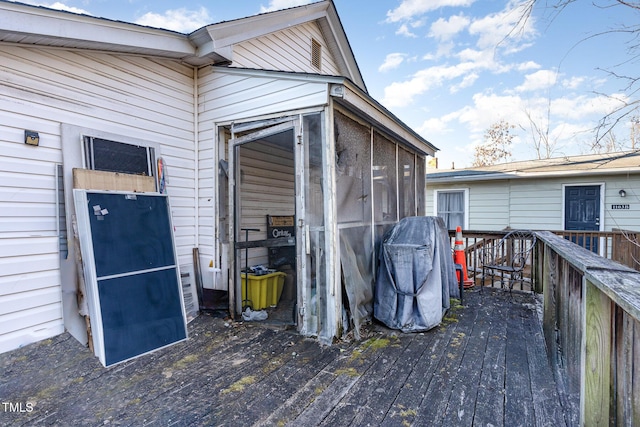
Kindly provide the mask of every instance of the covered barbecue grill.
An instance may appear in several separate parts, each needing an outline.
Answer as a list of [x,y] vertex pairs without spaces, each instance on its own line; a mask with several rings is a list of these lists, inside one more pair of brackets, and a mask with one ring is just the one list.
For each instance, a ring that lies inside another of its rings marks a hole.
[[381,245],[377,278],[375,286],[374,309],[374,317],[389,327],[407,332],[426,331],[438,325],[450,305],[449,297],[460,297],[454,266],[448,232],[441,217],[406,217],[395,225],[386,235]]

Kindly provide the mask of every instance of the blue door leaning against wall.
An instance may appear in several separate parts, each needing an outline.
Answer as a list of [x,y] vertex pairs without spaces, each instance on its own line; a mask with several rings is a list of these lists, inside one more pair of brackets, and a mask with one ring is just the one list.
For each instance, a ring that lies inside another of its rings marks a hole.
[[[565,189],[565,230],[584,231],[600,231],[600,185],[587,185],[585,186],[567,186]],[[585,236],[571,237],[571,241],[593,252],[598,252],[598,237]]]

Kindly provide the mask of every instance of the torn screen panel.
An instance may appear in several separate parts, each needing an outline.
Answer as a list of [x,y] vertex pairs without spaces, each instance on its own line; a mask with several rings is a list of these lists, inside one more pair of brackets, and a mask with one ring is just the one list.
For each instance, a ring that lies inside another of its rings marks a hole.
[[372,236],[372,204],[371,129],[348,116],[335,112],[336,188],[336,200],[340,245],[340,260],[344,294],[343,305],[345,309],[343,327],[344,331],[353,330],[355,339],[360,339],[360,326],[370,320],[373,313],[373,294],[374,272],[373,264],[374,256]]
[[387,233],[380,251],[379,266],[375,288],[374,307],[374,316],[389,327],[407,332],[415,332],[428,330],[438,325],[449,306],[449,297],[459,296],[448,233],[442,220],[437,217],[409,217],[403,219]]

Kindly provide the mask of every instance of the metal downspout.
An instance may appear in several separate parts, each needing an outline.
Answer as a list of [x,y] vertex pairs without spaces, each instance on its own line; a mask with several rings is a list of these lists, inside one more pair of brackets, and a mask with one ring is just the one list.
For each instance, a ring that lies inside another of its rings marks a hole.
[[194,75],[193,79],[194,83],[193,92],[193,103],[194,109],[193,113],[194,129],[194,189],[194,211],[194,224],[195,228],[194,245],[197,249],[199,246],[199,119],[198,88],[199,84],[198,75],[198,68],[194,66]]

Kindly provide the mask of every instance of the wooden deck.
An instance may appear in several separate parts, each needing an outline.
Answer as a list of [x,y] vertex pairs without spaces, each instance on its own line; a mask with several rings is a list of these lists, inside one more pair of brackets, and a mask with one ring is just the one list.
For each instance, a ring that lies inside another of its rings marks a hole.
[[328,347],[290,331],[249,323],[228,323],[219,318],[200,316],[189,325],[190,340],[107,369],[85,348],[67,334],[5,354],[0,355],[0,400],[0,425],[125,425],[334,426],[426,426],[558,426],[566,424],[561,402],[546,355],[536,300],[529,294],[507,293],[486,288],[482,291],[465,292],[464,306],[455,307],[438,327],[426,333],[404,334],[376,325],[369,326],[366,340],[359,342],[340,342]]

